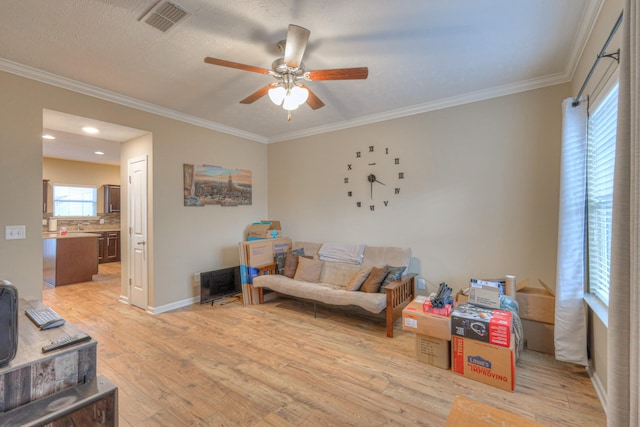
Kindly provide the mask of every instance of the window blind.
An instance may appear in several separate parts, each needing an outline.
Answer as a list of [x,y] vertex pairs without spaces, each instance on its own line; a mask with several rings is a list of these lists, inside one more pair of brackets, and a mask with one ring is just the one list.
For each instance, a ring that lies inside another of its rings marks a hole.
[[97,209],[97,190],[95,187],[69,186],[53,185],[54,216],[95,216]]
[[616,84],[589,117],[587,152],[587,215],[588,291],[593,294],[608,306],[609,299],[611,241],[614,175],[618,96],[618,84]]

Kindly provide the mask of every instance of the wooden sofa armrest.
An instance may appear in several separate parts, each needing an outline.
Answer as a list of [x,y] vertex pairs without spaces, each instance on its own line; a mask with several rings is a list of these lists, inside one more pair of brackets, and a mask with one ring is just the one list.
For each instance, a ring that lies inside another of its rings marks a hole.
[[[278,268],[276,263],[269,263],[271,264],[266,264],[262,266],[257,267],[257,276],[264,275],[274,275],[278,274]],[[264,292],[262,287],[256,287],[258,294],[258,300],[259,304],[264,304]],[[252,287],[253,289],[253,285],[249,285]]]
[[257,267],[258,273],[257,271],[257,275],[273,274],[272,275],[278,274],[278,270],[277,265],[276,263],[272,263]]
[[402,310],[414,299],[415,293],[415,278],[418,274],[410,274],[385,286],[386,298],[386,321],[387,337],[393,337],[393,322],[398,318],[402,316]]

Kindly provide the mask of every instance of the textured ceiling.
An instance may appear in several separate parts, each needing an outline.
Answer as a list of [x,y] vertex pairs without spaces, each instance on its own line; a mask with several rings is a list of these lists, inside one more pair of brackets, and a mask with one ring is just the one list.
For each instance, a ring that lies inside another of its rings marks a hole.
[[[0,68],[76,90],[90,92],[108,99],[263,142],[277,141],[427,111],[448,106],[568,81],[571,77],[602,0],[407,0],[401,1],[377,0],[322,1],[314,0],[175,0],[191,14],[165,34],[139,20],[157,2],[153,0],[6,0],[0,18]],[[280,56],[276,43],[286,38],[287,27],[291,22],[309,29],[311,33],[303,61],[307,70],[368,66],[370,76],[365,80],[308,82],[309,86],[327,106],[313,111],[306,104],[294,111],[290,122],[285,111],[265,97],[247,106],[238,101],[274,80],[270,76],[203,63],[206,56],[267,68]]]

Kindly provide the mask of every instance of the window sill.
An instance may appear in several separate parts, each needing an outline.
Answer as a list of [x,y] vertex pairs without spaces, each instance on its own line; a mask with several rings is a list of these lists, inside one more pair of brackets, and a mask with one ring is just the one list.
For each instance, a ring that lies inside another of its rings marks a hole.
[[602,322],[608,329],[608,307],[594,295],[588,293],[584,293],[584,299],[589,307]]

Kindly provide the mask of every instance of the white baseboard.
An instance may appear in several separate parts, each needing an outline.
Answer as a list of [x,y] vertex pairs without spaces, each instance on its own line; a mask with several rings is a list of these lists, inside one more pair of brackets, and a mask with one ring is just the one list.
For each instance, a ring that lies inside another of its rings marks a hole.
[[595,390],[599,398],[604,411],[606,416],[607,412],[607,393],[596,371],[593,370],[591,364],[587,368],[587,372],[591,380]]
[[124,295],[120,295],[119,300],[119,302],[123,303],[128,305],[129,303],[128,297]]
[[146,311],[152,314],[158,314],[173,310],[194,304],[200,302],[200,296],[197,296],[189,298],[183,300],[168,304],[156,307],[148,306]]

